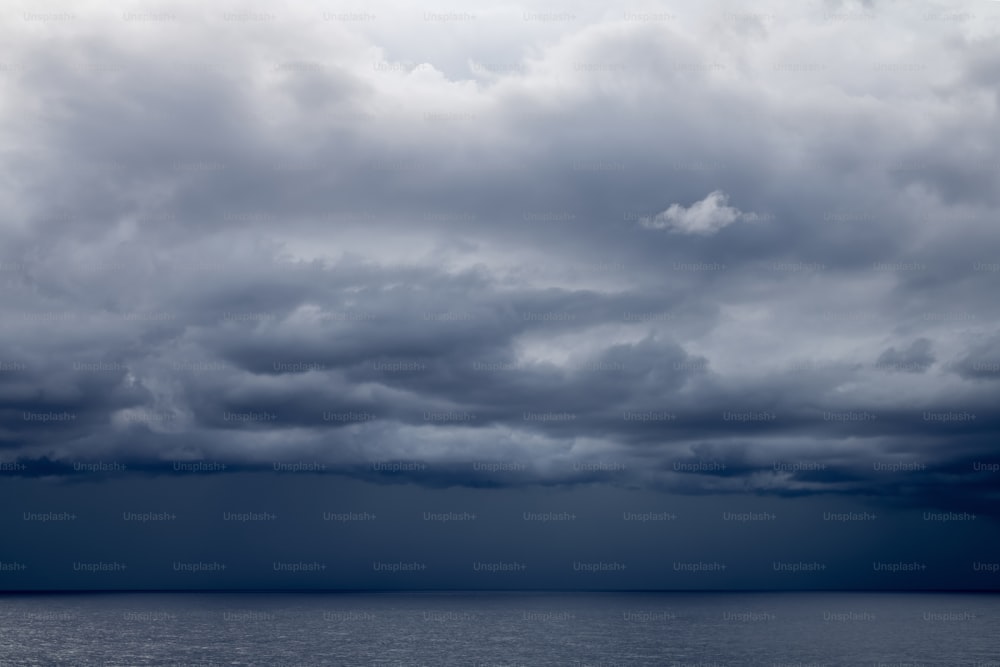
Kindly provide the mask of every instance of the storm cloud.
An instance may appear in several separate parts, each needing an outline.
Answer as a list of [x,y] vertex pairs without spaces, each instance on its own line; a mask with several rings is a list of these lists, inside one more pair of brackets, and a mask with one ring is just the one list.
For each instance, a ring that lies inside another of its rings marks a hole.
[[265,470],[282,461],[315,461],[328,474],[439,487],[604,484],[685,494],[864,495],[898,503],[996,511],[1000,389],[998,272],[1000,4],[976,1],[934,10],[897,3],[810,3],[794,8],[763,1],[749,11],[720,2],[659,12],[584,4],[569,10],[374,7],[331,13],[304,2],[219,9],[176,3],[117,13],[87,2],[58,10],[26,10],[0,26],[3,163],[0,185],[0,453],[7,475],[69,477],[74,465],[112,462],[152,474],[174,474],[178,462],[223,461],[234,471]]

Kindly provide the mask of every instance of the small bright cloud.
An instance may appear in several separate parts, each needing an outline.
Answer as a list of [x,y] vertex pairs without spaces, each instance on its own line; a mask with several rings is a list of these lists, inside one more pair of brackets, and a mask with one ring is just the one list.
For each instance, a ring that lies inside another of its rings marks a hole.
[[736,208],[728,206],[728,196],[720,190],[714,190],[703,199],[687,207],[674,203],[669,208],[653,217],[644,217],[639,221],[642,226],[653,229],[668,229],[674,232],[687,234],[710,235],[740,219],[744,214]]

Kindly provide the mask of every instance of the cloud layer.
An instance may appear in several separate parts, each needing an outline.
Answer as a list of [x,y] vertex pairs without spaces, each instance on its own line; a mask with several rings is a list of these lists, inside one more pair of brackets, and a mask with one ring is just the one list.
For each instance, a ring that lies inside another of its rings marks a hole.
[[5,47],[0,97],[5,157],[0,189],[6,213],[0,224],[0,459],[28,475],[58,474],[81,462],[116,461],[138,469],[170,471],[177,461],[225,461],[236,469],[271,467],[273,461],[316,461],[343,475],[384,480],[378,462],[407,464],[387,477],[435,485],[514,485],[605,482],[691,493],[878,494],[894,501],[995,507],[1000,359],[996,289],[999,261],[997,116],[1000,12],[989,2],[941,12],[889,4],[818,3],[791,10],[770,2],[748,13],[719,3],[662,12],[581,7],[561,12],[525,9],[417,11],[386,4],[362,12],[326,13],[306,4],[218,9],[174,4],[119,16],[94,3],[17,15],[0,30]]

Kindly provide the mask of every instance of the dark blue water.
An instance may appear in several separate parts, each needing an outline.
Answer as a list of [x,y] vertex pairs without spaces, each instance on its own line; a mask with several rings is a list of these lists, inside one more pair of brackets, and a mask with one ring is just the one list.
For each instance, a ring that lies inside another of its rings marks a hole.
[[509,666],[532,665],[608,666],[629,665],[721,666],[725,665],[812,666],[827,665],[1000,667],[1000,595],[911,593],[483,593],[255,594],[137,594],[0,596],[0,667],[31,665],[298,665],[428,665]]

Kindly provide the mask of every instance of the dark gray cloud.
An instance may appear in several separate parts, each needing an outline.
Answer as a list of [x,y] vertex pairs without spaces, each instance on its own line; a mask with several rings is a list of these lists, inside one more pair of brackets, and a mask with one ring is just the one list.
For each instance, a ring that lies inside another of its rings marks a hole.
[[915,373],[923,372],[932,365],[935,359],[931,351],[931,341],[925,338],[921,338],[914,341],[907,347],[901,350],[891,347],[884,351],[878,358],[876,366],[883,369]]
[[[0,231],[0,457],[25,463],[24,475],[55,474],[76,462],[118,461],[136,470],[169,473],[175,461],[224,461],[235,470],[268,468],[275,461],[312,460],[348,477],[438,485],[509,486],[604,483],[688,493],[861,494],[893,502],[989,506],[996,480],[975,466],[997,461],[998,261],[996,111],[997,10],[978,5],[976,20],[938,20],[897,4],[842,2],[789,9],[766,3],[750,15],[712,4],[661,20],[630,20],[582,6],[576,18],[502,30],[481,44],[422,33],[401,40],[390,22],[319,21],[305,5],[272,20],[238,21],[182,6],[167,25],[95,17],[84,7],[72,21],[18,19],[5,27],[3,200],[6,212]],[[417,462],[428,469],[378,475],[379,461]],[[502,475],[470,469],[475,462],[518,464]]]

